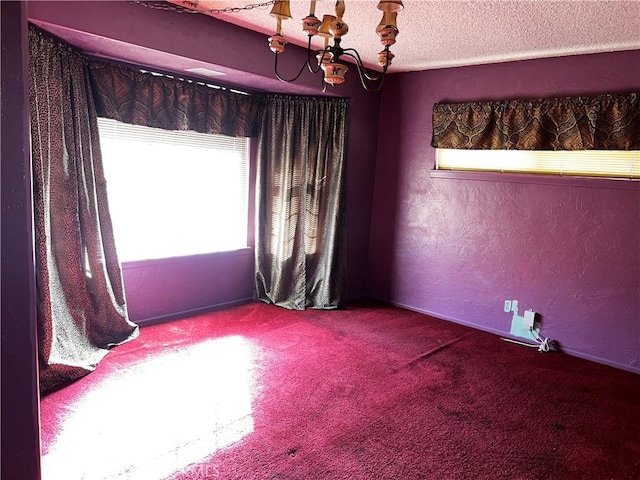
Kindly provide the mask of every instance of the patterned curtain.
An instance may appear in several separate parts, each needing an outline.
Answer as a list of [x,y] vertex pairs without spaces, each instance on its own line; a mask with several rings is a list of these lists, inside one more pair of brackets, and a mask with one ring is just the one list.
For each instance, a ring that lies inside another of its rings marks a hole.
[[485,103],[435,104],[433,108],[433,133],[432,146],[436,148],[459,149],[566,150],[640,150],[640,96],[636,92],[624,95],[611,94],[592,97],[582,97],[524,101],[517,100]]
[[41,393],[55,386],[78,378],[92,371],[110,348],[138,336],[138,327],[128,320],[120,267],[117,257],[107,201],[105,179],[103,174],[95,111],[84,58],[66,46],[31,27],[29,32],[30,100],[34,193],[34,208],[37,291],[38,295],[38,331]]
[[253,135],[261,100],[259,96],[242,94],[165,76],[159,76],[112,64],[93,60],[89,62],[90,74],[98,116],[108,118],[126,123],[170,130],[192,130],[200,133],[213,134],[222,134],[235,137],[247,137]]
[[301,310],[308,307],[323,309],[339,308],[344,303],[346,268],[345,229],[345,158],[348,123],[348,101],[343,99],[271,96],[267,98],[258,138],[258,159],[256,187],[256,294],[260,300],[287,308]]

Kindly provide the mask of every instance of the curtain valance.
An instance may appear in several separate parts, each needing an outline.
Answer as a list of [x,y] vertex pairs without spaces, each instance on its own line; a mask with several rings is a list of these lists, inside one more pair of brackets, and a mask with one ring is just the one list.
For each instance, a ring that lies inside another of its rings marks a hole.
[[640,150],[640,96],[636,93],[623,94],[609,94],[592,97],[577,97],[524,101],[516,100],[481,103],[435,104],[433,108],[433,131],[432,146],[436,148],[461,149],[551,150]]
[[171,130],[189,130],[209,134],[221,134],[237,137],[247,137],[253,134],[261,101],[259,96],[247,95],[210,87],[198,83],[145,73],[134,69],[93,60],[88,63],[94,96],[98,115],[130,124],[147,126]]

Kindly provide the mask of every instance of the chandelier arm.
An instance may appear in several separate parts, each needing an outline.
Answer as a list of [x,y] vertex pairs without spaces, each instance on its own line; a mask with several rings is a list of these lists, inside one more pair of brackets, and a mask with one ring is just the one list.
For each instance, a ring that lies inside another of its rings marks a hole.
[[313,53],[311,54],[310,54],[307,60],[307,65],[310,72],[314,74],[319,72],[321,69],[321,65],[318,65],[318,66],[314,68],[311,61],[309,60],[313,57]]
[[[323,50],[315,50],[311,51],[311,43],[309,40],[308,55],[308,63],[311,57],[316,57],[321,54],[324,56],[324,54],[329,53],[333,55],[332,47],[328,44]],[[322,62],[318,60],[318,64],[316,68],[309,66],[309,70],[314,74],[319,72],[322,68]],[[324,73],[323,76],[324,79]],[[323,92],[324,94],[324,89]]]
[[374,77],[370,76],[366,73],[365,68],[355,56],[347,52],[344,54],[356,60],[356,69],[364,87],[365,82],[374,82],[378,81],[382,78],[382,74]]
[[309,71],[314,74],[319,72],[322,66],[318,63],[317,67],[314,68],[311,59],[316,57],[315,56],[320,53],[325,51],[323,50],[312,50],[311,47],[312,35],[308,35],[307,58],[306,64]]
[[278,72],[278,61],[279,53],[274,52],[275,58],[274,67],[274,71],[277,78],[281,81],[288,83],[294,82],[299,78],[306,66],[311,73],[318,73],[321,69],[320,65],[314,68],[311,59],[319,53],[325,52],[328,49],[322,50],[311,50],[311,36],[309,36],[308,44],[307,49],[307,59],[298,72],[293,78],[289,79],[283,78]]
[[[343,53],[347,55],[356,60],[357,69],[360,75],[365,77],[368,81],[374,82],[380,80],[385,75],[389,65],[389,61],[388,56],[385,64],[382,71],[376,76],[371,76],[366,73],[366,70],[359,54],[356,49],[350,48],[349,49],[345,49]],[[388,46],[384,48],[388,52],[389,47]]]
[[311,41],[309,41],[308,53],[307,62],[307,66],[309,71],[314,74],[320,72],[322,63],[318,61],[316,67],[313,66],[313,62],[311,62],[311,59],[316,57],[319,54],[324,54],[328,49],[320,50],[311,50],[310,46]]
[[[381,90],[384,80],[384,71],[376,77],[372,77],[368,76],[364,70],[364,66],[357,62],[356,67],[362,87],[369,92],[376,92]],[[369,84],[377,83],[376,82],[380,83],[375,87],[370,87]],[[355,59],[357,58],[349,53],[344,53],[347,55]]]
[[[376,92],[382,89],[385,75],[382,73],[376,77],[369,77],[364,70],[364,65],[363,67],[360,63],[356,63],[356,69],[358,73],[361,84],[364,89],[369,92]],[[345,54],[355,59],[357,58],[349,53]],[[379,82],[377,86],[369,86],[369,84],[373,84]]]
[[301,75],[307,65],[308,61],[304,63],[298,72],[294,77],[290,79],[286,79],[281,76],[278,72],[278,61],[279,53],[274,53],[275,56],[274,69],[275,74],[278,79],[283,82],[290,83],[296,81]]
[[364,86],[365,90],[369,92],[376,92],[381,90],[383,86],[384,82],[385,76],[381,76],[379,85],[375,88],[369,88],[366,86]]

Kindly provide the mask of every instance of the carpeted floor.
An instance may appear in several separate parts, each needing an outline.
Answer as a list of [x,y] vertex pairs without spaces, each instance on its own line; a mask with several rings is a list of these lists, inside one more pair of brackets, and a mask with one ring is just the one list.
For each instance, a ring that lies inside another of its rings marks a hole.
[[296,479],[494,479],[563,479],[640,479],[640,376],[558,353],[544,353],[502,341],[496,336],[394,307],[363,303],[342,311],[291,311],[257,303],[141,329],[141,338],[113,350],[91,375],[42,399],[43,480],[108,479]]

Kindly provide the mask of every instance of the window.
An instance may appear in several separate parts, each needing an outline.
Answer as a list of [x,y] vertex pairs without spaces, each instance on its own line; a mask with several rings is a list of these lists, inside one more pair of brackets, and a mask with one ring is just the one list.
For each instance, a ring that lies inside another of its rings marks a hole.
[[248,203],[248,139],[198,133],[190,131],[170,131],[127,124],[100,118],[98,122],[108,196],[118,254],[121,261],[153,259],[232,250],[247,247]]
[[640,151],[598,150],[576,151],[509,150],[473,150],[451,149],[436,149],[436,170],[463,170],[509,172],[578,176],[585,176],[630,179],[640,179]]

